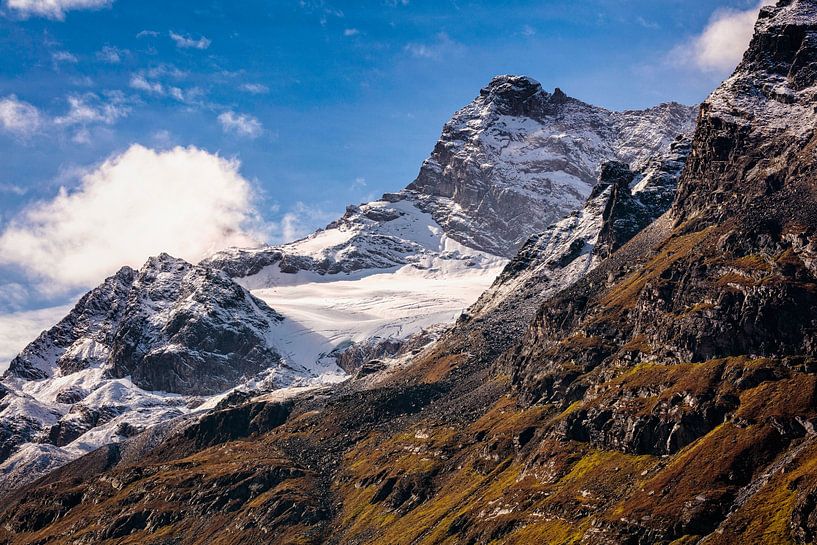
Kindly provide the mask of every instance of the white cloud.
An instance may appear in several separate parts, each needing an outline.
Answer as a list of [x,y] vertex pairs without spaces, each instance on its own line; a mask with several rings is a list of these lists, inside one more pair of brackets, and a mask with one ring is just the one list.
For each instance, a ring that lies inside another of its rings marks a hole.
[[65,126],[83,125],[99,123],[111,125],[118,119],[127,115],[130,110],[124,103],[123,97],[117,94],[110,95],[107,102],[103,101],[100,97],[92,93],[81,95],[74,95],[67,97],[69,111],[63,116],[54,119],[55,124]]
[[130,87],[135,89],[157,94],[164,94],[164,90],[163,85],[159,82],[153,82],[149,81],[143,76],[139,74],[136,74],[131,77],[130,83]]
[[35,133],[41,126],[43,122],[42,116],[36,107],[26,102],[18,100],[15,95],[12,95],[0,98],[0,129],[18,136],[27,137]]
[[160,64],[150,68],[145,72],[149,78],[160,78],[169,77],[175,79],[182,79],[187,77],[188,73],[172,65],[164,64]]
[[159,36],[159,32],[151,30],[143,30],[136,34],[136,38],[139,39],[147,37],[157,37]]
[[191,103],[203,95],[204,91],[197,87],[192,87],[186,90],[176,86],[169,85],[165,85],[157,81],[151,81],[141,74],[133,74],[129,84],[131,88],[162,96],[168,96],[180,102],[187,103]]
[[360,31],[356,28],[346,28],[343,33],[345,37],[351,37],[356,36],[360,34]]
[[171,31],[169,34],[171,38],[179,48],[191,48],[203,50],[208,48],[211,44],[211,40],[203,36],[198,39],[195,39],[190,36],[182,35]]
[[39,16],[57,20],[64,20],[66,11],[89,9],[98,9],[112,5],[112,0],[7,0],[6,5],[23,17],[35,16]]
[[64,62],[77,64],[78,60],[76,56],[67,51],[57,51],[52,54],[52,59],[55,64]]
[[263,131],[262,124],[255,117],[244,114],[238,114],[230,110],[219,115],[217,119],[221,125],[224,132],[231,133],[250,138],[255,138],[261,135]]
[[123,57],[127,54],[127,50],[122,50],[116,47],[110,46],[104,46],[96,55],[97,59],[110,64],[117,64],[121,62]]
[[744,11],[729,9],[722,9],[714,13],[706,27],[701,34],[695,37],[689,42],[676,47],[670,54],[670,59],[679,64],[692,65],[701,70],[709,72],[727,73],[737,66],[749,44],[760,9],[765,5],[775,4],[775,0],[763,0],[754,7]]
[[139,267],[149,256],[164,252],[195,262],[215,251],[226,247],[255,245],[264,234],[252,205],[253,193],[250,183],[240,175],[238,160],[229,160],[194,147],[157,151],[135,144],[122,154],[110,157],[100,166],[84,175],[77,190],[69,191],[63,187],[52,200],[32,204],[11,220],[0,235],[0,264],[19,268],[33,279],[44,294],[54,295],[76,288],[93,286],[125,264]]
[[175,99],[180,102],[185,102],[185,98],[184,93],[182,89],[178,87],[168,87],[168,94]]
[[[43,331],[53,326],[71,310],[71,306],[59,306],[31,311],[15,312],[0,314],[0,329],[3,333],[0,337],[0,374],[6,371],[11,360]],[[0,286],[1,293],[5,286]]]
[[241,90],[253,94],[265,94],[269,92],[269,88],[263,84],[253,83],[242,84],[239,88]]

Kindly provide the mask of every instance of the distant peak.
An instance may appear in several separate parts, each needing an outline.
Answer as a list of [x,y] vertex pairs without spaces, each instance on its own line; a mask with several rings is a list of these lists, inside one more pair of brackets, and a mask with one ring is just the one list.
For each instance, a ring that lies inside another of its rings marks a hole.
[[153,256],[149,258],[142,268],[142,271],[153,270],[167,271],[171,269],[177,269],[180,267],[186,268],[191,266],[188,262],[182,259],[174,257],[162,251],[158,256]]
[[546,102],[550,96],[548,93],[544,92],[539,82],[527,76],[501,75],[493,78],[489,84],[480,91],[480,100],[495,106],[498,113],[506,115],[530,115],[533,111],[538,110],[534,105]]
[[541,84],[533,78],[527,76],[513,75],[496,75],[484,90],[501,90],[511,88],[521,89],[528,88],[537,90],[541,90]]
[[490,99],[523,100],[529,98],[534,95],[542,92],[542,88],[539,82],[527,76],[505,75],[500,75],[494,77],[488,85],[482,89],[480,94]]

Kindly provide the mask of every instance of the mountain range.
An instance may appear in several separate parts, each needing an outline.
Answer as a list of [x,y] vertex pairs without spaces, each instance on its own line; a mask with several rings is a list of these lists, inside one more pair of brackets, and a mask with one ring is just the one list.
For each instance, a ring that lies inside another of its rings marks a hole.
[[[542,89],[528,77],[499,76],[450,121],[417,179],[404,190],[347,210],[344,217],[303,240],[275,248],[223,251],[195,266],[161,255],[137,272],[126,268],[82,299],[71,314],[24,350],[3,378],[4,507],[0,507],[0,543],[543,543],[620,544],[813,543],[817,537],[817,411],[817,220],[817,136],[817,1],[782,0],[761,10],[753,39],[739,67],[697,110],[672,104],[641,112],[611,113]],[[112,417],[97,400],[113,388],[137,402]],[[109,434],[76,460],[70,450],[96,430]],[[35,447],[39,458],[20,454]]]
[[[433,340],[492,283],[520,243],[550,221],[577,207],[594,189],[601,160],[657,161],[676,135],[692,130],[695,108],[668,103],[645,111],[610,112],[568,97],[558,90],[551,95],[528,77],[498,76],[446,124],[430,158],[424,162],[417,179],[405,189],[369,203],[349,206],[344,216],[302,240],[276,247],[223,250],[195,266],[165,254],[150,259],[138,272],[126,266],[80,300],[70,314],[27,346],[12,362],[2,383],[7,393],[0,407],[0,471],[8,488],[103,445],[123,439],[157,423],[206,411],[231,391],[266,391],[337,383],[371,360],[408,358]],[[508,206],[517,209],[513,229],[488,220],[506,214]],[[644,140],[644,146],[638,150],[631,143]]]

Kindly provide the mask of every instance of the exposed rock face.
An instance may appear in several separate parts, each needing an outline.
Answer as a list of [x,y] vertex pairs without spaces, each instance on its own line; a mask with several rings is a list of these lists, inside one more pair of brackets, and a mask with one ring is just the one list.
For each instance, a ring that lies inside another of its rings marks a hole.
[[527,77],[497,76],[473,102],[455,114],[443,129],[443,133],[432,154],[424,163],[418,177],[407,189],[418,192],[422,204],[451,236],[464,244],[510,258],[527,238],[580,207],[596,182],[599,165],[604,161],[619,160],[640,169],[650,156],[665,151],[678,135],[692,130],[697,109],[672,103],[641,111],[611,112],[568,97],[558,89],[552,94],[545,92],[537,82]]
[[[807,40],[792,40],[792,35],[805,36],[815,28],[814,6],[809,2],[792,2],[762,11],[756,38],[736,72],[704,104],[689,163],[681,179],[670,219],[682,228],[666,232],[654,255],[644,254],[644,268],[627,277],[625,264],[610,263],[604,274],[628,278],[607,290],[597,278],[581,283],[543,307],[519,353],[518,380],[533,398],[558,396],[575,379],[561,376],[564,363],[571,360],[579,364],[578,374],[587,373],[601,364],[623,358],[622,345],[637,345],[626,359],[660,358],[664,361],[698,361],[745,354],[777,356],[815,354],[815,296],[813,292],[814,271],[809,249],[815,242],[814,204],[809,195],[816,165],[809,151],[813,145],[813,88],[803,88],[793,65],[783,70],[780,59],[800,60],[808,53]],[[567,339],[574,339],[581,355],[566,347]],[[760,51],[773,42],[773,56]]]
[[135,279],[136,271],[128,267],[124,267],[113,276],[105,280],[102,284],[82,297],[71,313],[48,331],[44,332],[18,355],[12,361],[6,375],[32,380],[50,378],[56,370],[63,370],[68,373],[95,365],[103,364],[108,358],[114,335],[112,328],[121,321],[127,301],[127,294]]
[[590,272],[605,258],[668,210],[672,203],[679,177],[690,151],[690,137],[679,137],[665,154],[650,158],[640,172],[633,172],[624,163],[612,162],[603,164],[599,179],[582,210],[573,213],[529,239],[497,278],[492,286],[465,315],[452,335],[479,346],[481,356],[491,360],[512,345],[524,331],[540,306],[549,297],[569,286]]
[[808,157],[815,127],[814,95],[817,76],[815,69],[815,15],[817,8],[809,1],[793,1],[765,7],[761,10],[756,33],[743,60],[733,75],[712,94],[702,106],[694,153],[688,173],[682,182],[674,210],[678,222],[693,218],[714,223],[728,218],[768,199],[796,181],[810,177],[815,169]]
[[164,254],[149,260],[139,272],[126,267],[82,298],[70,314],[52,329],[45,332],[12,361],[6,378],[43,379],[59,375],[64,376],[93,366],[104,367],[112,378],[131,376],[134,384],[144,389],[190,394],[204,394],[221,392],[237,384],[241,378],[251,376],[274,365],[281,360],[266,338],[271,327],[283,318],[220,272],[206,267],[197,267]]

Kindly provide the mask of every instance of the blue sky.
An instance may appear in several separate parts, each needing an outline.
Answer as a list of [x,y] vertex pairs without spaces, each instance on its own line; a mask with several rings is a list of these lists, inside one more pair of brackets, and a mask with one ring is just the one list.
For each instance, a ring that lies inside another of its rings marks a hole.
[[[612,109],[640,108],[671,100],[690,104],[700,102],[733,67],[759,5],[757,0],[542,0],[538,1],[376,0],[361,2],[318,0],[168,2],[123,0],[0,0],[0,273],[0,316],[68,302],[125,263],[138,266],[144,252],[171,248],[193,260],[204,246],[255,240],[281,241],[327,223],[350,203],[361,202],[410,183],[433,146],[443,123],[497,73],[530,74],[549,89],[559,86],[570,95]],[[149,204],[163,199],[162,188],[167,186],[186,228],[165,227],[166,209]],[[138,217],[133,225],[157,225],[161,234],[117,236],[131,216]],[[152,187],[144,181],[145,172],[155,173]],[[219,199],[226,193],[239,195],[226,204]],[[78,255],[94,267],[77,266]],[[133,245],[140,252],[119,254]]]

